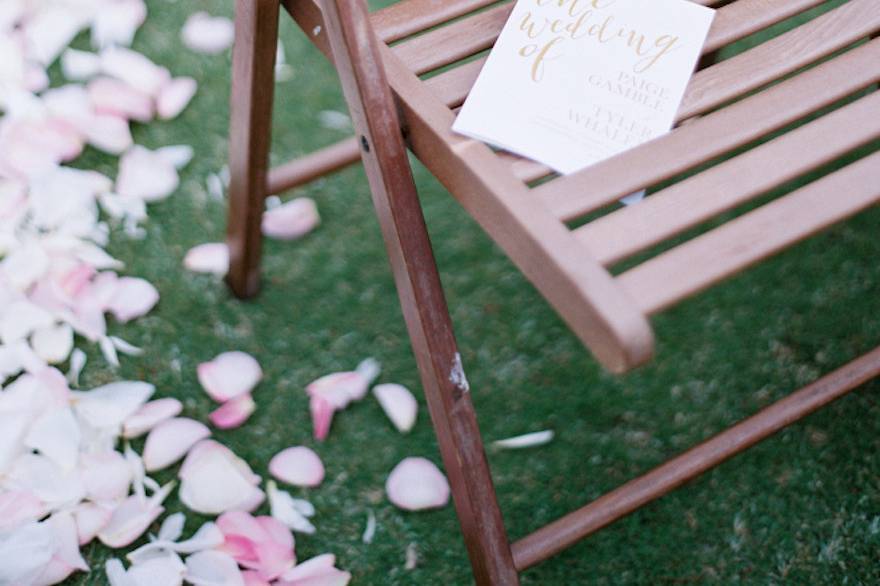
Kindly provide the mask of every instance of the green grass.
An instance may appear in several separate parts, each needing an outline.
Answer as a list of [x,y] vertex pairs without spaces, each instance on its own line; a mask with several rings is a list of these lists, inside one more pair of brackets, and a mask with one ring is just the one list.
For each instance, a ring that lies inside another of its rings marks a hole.
[[[255,394],[258,410],[244,428],[214,434],[265,476],[269,457],[288,445],[314,446],[326,464],[327,478],[319,489],[296,491],[316,504],[318,533],[296,538],[300,560],[331,550],[359,584],[468,584],[472,580],[453,508],[414,514],[398,511],[383,497],[385,475],[405,455],[439,458],[362,170],[356,167],[297,191],[316,199],[324,221],[320,229],[297,243],[266,242],[263,292],[251,303],[233,300],[219,280],[184,272],[180,261],[189,246],[223,238],[225,205],[207,195],[204,178],[225,164],[230,56],[203,57],[184,50],[177,34],[187,14],[199,8],[229,15],[231,2],[154,1],[134,46],[180,75],[194,75],[202,84],[195,101],[178,120],[134,128],[136,141],[151,148],[183,142],[194,146],[197,158],[183,171],[181,188],[171,199],[151,207],[146,240],[130,241],[116,233],[109,251],[128,263],[127,272],[147,278],[158,286],[163,300],[149,316],[111,331],[147,350],[111,372],[93,347],[83,381],[84,389],[120,377],[153,381],[162,395],[181,398],[187,416],[204,419],[214,406],[196,382],[195,365],[227,349],[241,349],[257,356],[267,375]],[[878,344],[880,331],[880,209],[875,208],[656,318],[657,358],[649,365],[622,377],[605,374],[533,288],[427,172],[417,166],[416,175],[485,439],[495,439],[550,427],[558,432],[556,441],[537,450],[489,454],[510,535],[521,536],[652,467]],[[876,381],[690,484],[524,574],[523,584],[880,584],[880,385]],[[321,127],[316,114],[322,109],[346,110],[333,71],[285,17],[282,32],[294,80],[277,85],[273,162],[277,163],[346,136]],[[303,386],[324,373],[349,368],[368,355],[383,362],[382,381],[403,383],[416,391],[422,408],[415,431],[403,437],[394,430],[371,398],[338,415],[326,443],[314,443]],[[94,572],[69,579],[69,584],[104,584],[103,561],[124,554],[91,544],[85,552]],[[90,151],[78,163],[115,175],[116,161]],[[360,542],[368,509],[375,511],[379,528],[371,546]],[[403,569],[407,545],[416,546],[420,562],[414,571]],[[206,520],[188,511],[187,532]],[[169,512],[183,510],[175,495],[167,502]],[[160,482],[173,478],[173,470],[157,475]]]

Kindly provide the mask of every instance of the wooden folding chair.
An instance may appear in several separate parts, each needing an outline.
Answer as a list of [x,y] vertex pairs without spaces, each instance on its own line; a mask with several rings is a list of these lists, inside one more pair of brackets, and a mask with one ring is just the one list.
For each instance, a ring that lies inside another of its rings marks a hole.
[[[325,55],[332,51],[358,136],[271,171],[267,167],[279,0],[237,0],[233,75],[229,241],[232,258],[228,280],[234,292],[244,297],[256,292],[263,198],[363,159],[473,569],[478,584],[518,584],[518,572],[550,557],[880,374],[880,347],[601,498],[512,543],[506,534],[407,158],[405,142],[527,276],[604,366],[619,373],[650,359],[654,341],[648,317],[880,201],[880,92],[872,91],[880,78],[880,39],[870,40],[880,29],[880,4],[875,0],[828,1],[829,10],[811,12],[804,23],[746,51],[699,71],[692,79],[678,118],[689,121],[667,135],[567,177],[555,177],[543,166],[502,153],[450,132],[455,108],[463,102],[512,5],[491,0],[407,0],[369,15],[362,0],[323,0],[323,14],[315,0],[283,0],[283,6]],[[708,53],[826,3],[818,0],[698,1],[720,7],[704,50]],[[645,260],[615,276],[607,268],[845,156],[851,161],[819,179]],[[621,196],[677,178],[636,206],[617,209],[613,204]],[[566,223],[589,214],[598,217],[572,230]]]

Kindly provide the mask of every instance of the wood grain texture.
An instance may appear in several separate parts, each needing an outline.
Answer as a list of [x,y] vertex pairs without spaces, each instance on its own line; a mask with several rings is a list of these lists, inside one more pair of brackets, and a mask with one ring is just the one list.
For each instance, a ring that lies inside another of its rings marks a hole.
[[621,274],[617,279],[646,314],[654,314],[733,275],[754,264],[880,201],[880,153],[875,153],[812,183],[657,256]]
[[870,95],[699,174],[653,194],[638,205],[625,207],[597,219],[576,230],[575,235],[593,257],[607,266],[661,242],[715,216],[834,160],[852,150],[880,137],[880,91]]
[[606,494],[589,504],[513,543],[514,560],[517,568],[523,570],[560,552],[576,542],[653,501],[806,416],[814,412],[880,375],[880,346],[870,352],[810,384],[664,464]]
[[393,97],[383,68],[377,39],[369,24],[363,0],[327,0],[325,7],[326,25],[337,68],[362,148],[362,156],[419,370],[477,584],[482,585],[515,585],[519,583],[512,559],[477,423],[446,303],[412,176]]
[[533,193],[561,219],[570,220],[600,208],[623,196],[690,170],[698,165],[757,139],[874,83],[880,78],[880,39],[863,45],[768,89],[677,129],[664,136],[576,173],[554,180],[535,189]]
[[230,257],[227,281],[233,293],[241,299],[255,295],[259,288],[259,268],[262,242],[261,223],[265,197],[270,143],[274,85],[274,67],[277,44],[279,9],[279,0],[236,0],[231,101],[229,151],[230,183],[228,193],[229,200],[227,230],[227,241]]

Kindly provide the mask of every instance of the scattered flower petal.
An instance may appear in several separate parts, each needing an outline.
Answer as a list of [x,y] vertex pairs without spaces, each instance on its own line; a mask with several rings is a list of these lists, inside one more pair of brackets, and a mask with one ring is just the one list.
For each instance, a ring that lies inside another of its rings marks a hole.
[[179,400],[172,398],[164,398],[151,401],[145,404],[125,420],[123,426],[123,437],[129,439],[139,437],[152,429],[157,425],[179,414],[182,410],[182,404]]
[[299,197],[264,212],[262,220],[262,233],[269,237],[284,240],[291,240],[299,238],[312,231],[320,222],[320,217],[315,203],[311,198]]
[[206,54],[217,54],[223,52],[232,45],[234,37],[234,26],[230,19],[223,17],[214,17],[204,12],[196,12],[189,17],[185,23],[181,33],[183,44],[193,51]]
[[317,454],[309,448],[304,446],[288,447],[278,453],[270,460],[268,468],[273,477],[281,481],[292,485],[306,487],[314,487],[320,485],[324,478],[325,472],[323,464]]
[[146,440],[143,455],[145,469],[149,472],[163,469],[173,464],[185,456],[193,446],[211,435],[210,431],[203,423],[187,418],[173,418],[157,425],[149,433]]
[[492,442],[493,447],[501,449],[519,449],[544,445],[550,442],[554,439],[554,432],[551,430],[544,430],[504,439]]
[[161,89],[157,98],[156,109],[159,119],[168,120],[176,118],[187,106],[195,95],[198,87],[196,80],[190,77],[180,77],[172,80]]
[[429,460],[419,457],[408,457],[401,461],[392,471],[387,479],[385,487],[389,500],[396,506],[404,510],[415,511],[442,507],[446,505],[449,499],[450,491],[449,485],[443,473]]
[[418,408],[418,404],[415,398],[407,388],[398,384],[388,383],[375,386],[372,391],[385,413],[399,431],[403,433],[409,432],[415,424]]
[[197,373],[199,382],[211,398],[218,402],[225,402],[238,396],[250,393],[262,377],[262,371],[257,361],[249,354],[239,351],[223,352],[211,361],[197,365]]
[[265,495],[258,487],[261,479],[250,470],[249,466],[228,448],[212,440],[203,440],[189,451],[179,472],[181,483],[179,494],[181,502],[190,509],[203,514],[219,514],[231,510],[252,511],[264,501]]
[[185,268],[194,272],[207,273],[211,273],[223,276],[228,272],[229,258],[228,246],[224,243],[205,243],[194,247],[189,250],[185,256],[183,263]]
[[256,405],[251,395],[249,394],[240,395],[225,402],[218,408],[209,414],[209,419],[214,426],[220,429],[232,429],[241,426],[250,416],[256,410]]

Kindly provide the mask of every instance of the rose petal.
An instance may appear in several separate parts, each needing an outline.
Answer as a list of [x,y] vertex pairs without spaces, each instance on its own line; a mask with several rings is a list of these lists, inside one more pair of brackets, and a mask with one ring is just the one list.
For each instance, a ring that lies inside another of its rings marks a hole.
[[271,586],[269,581],[263,579],[259,572],[249,570],[242,572],[242,576],[244,581],[244,586]]
[[116,183],[116,190],[119,195],[140,198],[147,202],[159,201],[166,198],[176,190],[179,184],[179,178],[175,166],[157,152],[135,145],[121,157],[119,165],[119,172]]
[[106,115],[111,115],[130,120],[135,120],[141,122],[149,122],[154,116],[153,100],[150,96],[138,90],[119,80],[107,77],[100,77],[93,80],[88,84],[87,89],[91,103],[96,113]]
[[68,323],[63,323],[36,330],[31,337],[31,345],[35,353],[43,360],[51,364],[55,364],[66,361],[73,349],[74,335],[73,330]]
[[308,447],[302,446],[286,448],[274,456],[269,463],[269,471],[275,478],[291,485],[307,487],[314,487],[319,485],[323,480],[325,473],[324,467],[318,455]]
[[300,564],[284,574],[274,585],[279,586],[346,586],[351,578],[350,573],[339,570],[334,567],[335,561],[335,556],[331,554],[322,554]]
[[186,573],[186,567],[177,555],[173,553],[166,554],[149,559],[132,566],[126,576],[135,583],[131,586],[180,586]]
[[139,437],[152,429],[157,425],[179,414],[182,410],[182,404],[179,400],[172,398],[164,398],[151,401],[145,404],[133,414],[124,421],[123,428],[123,437],[129,439]]
[[278,489],[276,483],[270,480],[267,484],[267,491],[270,507],[271,516],[279,521],[292,530],[296,532],[311,534],[315,533],[315,528],[298,506],[296,500],[288,492]]
[[103,48],[115,45],[130,46],[138,29],[144,22],[147,15],[147,10],[143,0],[118,0],[103,3],[97,12],[92,25],[91,43],[95,48]]
[[214,426],[220,429],[230,429],[239,427],[246,421],[255,410],[256,405],[250,394],[243,394],[227,401],[209,415],[209,419]]
[[261,479],[251,471],[247,464],[226,447],[212,440],[203,440],[189,452],[180,470],[181,485],[179,495],[182,503],[194,511],[206,514],[219,514],[231,510],[251,511],[261,504],[265,497],[264,493],[257,487]]
[[73,469],[77,462],[80,443],[80,429],[71,409],[67,407],[46,411],[32,423],[29,431],[23,440],[26,446],[39,452],[51,460],[64,471],[69,471]]
[[250,393],[262,377],[262,371],[256,359],[246,353],[238,351],[222,353],[210,361],[198,365],[197,372],[199,382],[211,398],[219,402],[224,402],[241,395]]
[[160,156],[173,165],[178,170],[188,165],[194,155],[194,151],[192,147],[184,144],[172,145],[160,148],[154,151]]
[[502,449],[518,449],[537,446],[544,445],[553,440],[555,433],[551,430],[544,430],[504,439],[492,442],[492,446]]
[[229,259],[228,246],[224,243],[205,243],[194,247],[189,250],[185,256],[183,263],[185,268],[193,272],[210,273],[221,275],[225,275],[228,270]]
[[54,538],[49,524],[33,522],[22,526],[10,533],[0,535],[0,558],[4,563],[0,565],[0,584],[18,585],[32,583],[39,575],[52,558]]
[[83,453],[80,457],[80,470],[87,497],[96,502],[103,503],[110,503],[119,501],[127,496],[133,480],[132,469],[124,456],[115,450],[109,449],[103,451]]
[[112,46],[101,51],[100,55],[102,72],[125,82],[132,87],[150,96],[155,97],[164,85],[170,81],[171,77],[167,69],[156,65],[145,56],[129,49],[116,46]]
[[169,483],[148,499],[143,498],[137,495],[132,495],[125,499],[114,511],[106,527],[99,532],[98,539],[105,545],[112,548],[116,548],[128,546],[142,535],[164,510],[161,504],[173,488],[173,483]]
[[197,586],[244,586],[245,583],[237,564],[233,558],[227,554],[212,550],[207,550],[190,555],[186,560],[186,581]]
[[211,432],[203,423],[187,418],[173,418],[158,425],[150,431],[147,437],[143,453],[143,457],[145,468],[148,472],[164,469],[184,457],[194,445],[210,436]]
[[107,310],[115,316],[118,321],[124,323],[148,313],[159,300],[159,294],[155,287],[143,278],[123,277],[118,279],[115,293],[109,301]]
[[119,381],[101,386],[86,392],[75,392],[74,397],[74,404],[77,415],[94,428],[101,428],[121,426],[123,422],[141,407],[147,401],[156,388],[148,383],[137,381]]
[[113,509],[105,506],[85,501],[77,506],[73,512],[76,523],[78,540],[80,546],[88,545],[97,535],[109,522],[112,516]]
[[309,406],[313,424],[313,433],[315,440],[322,441],[327,438],[335,411],[335,407],[321,396],[315,395],[310,398]]
[[180,77],[172,80],[162,88],[157,98],[156,110],[159,117],[164,120],[168,120],[176,118],[188,105],[196,93],[198,86],[196,80],[190,77]]
[[311,198],[299,197],[279,206],[264,212],[262,220],[262,233],[266,236],[273,238],[285,240],[291,240],[299,238],[311,231],[321,222],[315,202]]
[[7,533],[19,526],[34,521],[45,515],[46,509],[41,500],[31,492],[14,490],[5,490],[0,493],[0,534]]
[[420,457],[408,457],[401,461],[391,472],[386,482],[386,492],[390,501],[395,505],[403,509],[413,511],[442,507],[446,505],[449,499],[450,491],[449,485],[444,475],[431,461]]
[[187,19],[181,32],[182,39],[185,46],[196,52],[207,54],[216,54],[224,51],[231,46],[234,38],[234,26],[230,19],[223,17],[214,17],[204,12],[196,12]]
[[372,391],[385,413],[399,431],[405,433],[411,430],[416,420],[418,404],[415,398],[407,388],[398,384],[389,383],[376,385]]

